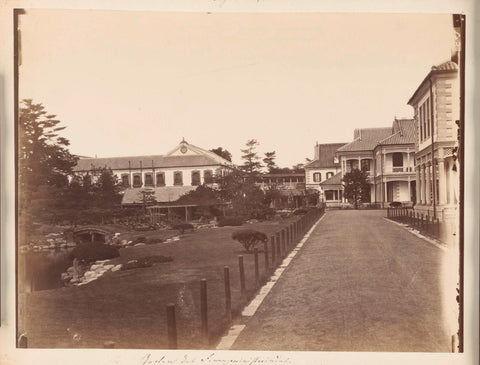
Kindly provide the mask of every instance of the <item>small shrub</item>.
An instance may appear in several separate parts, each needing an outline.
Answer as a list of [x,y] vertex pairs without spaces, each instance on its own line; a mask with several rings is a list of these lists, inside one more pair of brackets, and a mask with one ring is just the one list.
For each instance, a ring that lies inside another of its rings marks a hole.
[[241,226],[244,222],[244,220],[240,218],[234,217],[224,217],[226,218],[219,219],[218,224],[219,227],[230,226]]
[[71,252],[69,256],[72,260],[76,258],[81,261],[88,262],[93,262],[93,261],[110,259],[119,256],[119,250],[117,247],[109,245],[97,243],[84,243],[76,246]]
[[139,268],[143,268],[150,267],[155,263],[161,263],[173,261],[173,258],[169,256],[164,256],[158,255],[160,256],[155,256],[145,257],[134,260],[128,262],[122,266],[122,270],[129,270]]
[[293,212],[294,215],[303,215],[307,213],[308,211],[307,209],[303,208],[297,208],[299,209],[295,209]]
[[402,205],[402,203],[400,202],[391,202],[390,205],[390,207],[395,207],[395,208],[403,206]]
[[190,230],[192,231],[194,230],[194,226],[192,224],[186,223],[181,223],[177,224],[174,224],[172,228],[179,231],[182,235],[186,230]]
[[232,239],[233,239],[241,243],[248,252],[250,249],[255,247],[260,242],[267,242],[267,237],[265,233],[254,230],[246,229],[244,230],[236,231],[232,233]]

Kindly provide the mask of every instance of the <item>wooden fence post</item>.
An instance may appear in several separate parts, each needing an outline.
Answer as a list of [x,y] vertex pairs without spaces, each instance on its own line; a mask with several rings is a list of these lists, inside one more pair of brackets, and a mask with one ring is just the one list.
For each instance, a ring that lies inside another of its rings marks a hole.
[[175,309],[175,305],[171,303],[167,305],[167,329],[168,337],[169,349],[177,349],[178,345],[177,344],[177,333],[176,326]]
[[277,259],[280,263],[281,259],[281,234],[282,233],[278,232],[276,234],[277,255]]
[[244,298],[246,295],[245,275],[244,269],[243,256],[241,255],[238,256],[239,265],[240,279],[241,293]]
[[281,238],[282,246],[283,256],[285,256],[286,252],[286,233],[285,229],[282,229],[281,232]]
[[275,240],[275,236],[271,236],[271,247],[272,265],[272,269],[274,269],[276,265],[276,255]]
[[267,274],[268,276],[269,268],[269,264],[268,247],[268,243],[266,240],[264,243],[264,249],[265,267],[265,271]]
[[208,345],[209,341],[208,340],[208,318],[207,295],[207,279],[203,278],[200,283],[200,301],[201,307],[200,305],[201,313],[201,330],[203,338],[206,344]]
[[225,265],[224,269],[224,273],[225,291],[225,300],[226,316],[228,323],[230,323],[232,319],[231,304],[231,291],[230,284],[229,267]]

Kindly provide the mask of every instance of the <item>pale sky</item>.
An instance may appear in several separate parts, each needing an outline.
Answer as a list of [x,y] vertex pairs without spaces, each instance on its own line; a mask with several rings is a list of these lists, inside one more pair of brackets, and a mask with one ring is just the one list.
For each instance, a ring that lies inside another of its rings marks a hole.
[[248,139],[256,138],[260,143],[259,153],[276,150],[278,166],[291,166],[313,156],[314,143],[351,142],[354,128],[390,126],[395,117],[412,117],[413,111],[407,101],[433,65],[448,61],[453,45],[452,15],[358,14],[229,14],[138,12],[71,10],[28,10],[20,19],[22,54],[20,70],[20,99],[29,98],[44,105],[49,113],[56,114],[67,128],[61,133],[71,141],[71,153],[97,157],[161,154],[168,152],[184,137],[190,143],[208,149],[220,146],[232,152],[235,162],[240,162],[240,150]]

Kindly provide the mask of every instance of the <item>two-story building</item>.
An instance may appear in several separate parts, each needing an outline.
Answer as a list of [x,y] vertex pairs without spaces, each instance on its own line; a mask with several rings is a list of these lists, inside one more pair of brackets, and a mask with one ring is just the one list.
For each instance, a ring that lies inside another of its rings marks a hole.
[[414,108],[416,131],[415,152],[416,170],[416,211],[433,216],[445,222],[450,224],[450,230],[455,230],[454,222],[458,212],[458,173],[459,169],[458,162],[455,158],[455,150],[458,146],[458,127],[456,123],[460,117],[460,104],[458,66],[454,61],[448,61],[437,66],[433,66],[431,70],[417,88],[407,103]]
[[[305,183],[307,188],[318,190],[320,201],[327,203],[327,206],[331,206],[340,203],[342,200],[342,189],[341,182],[337,181],[340,170],[340,164],[336,156],[336,151],[346,143],[337,143],[319,144],[318,141],[314,147],[314,157],[313,161],[305,165]],[[337,178],[333,179],[335,175]]]
[[415,193],[416,185],[414,168],[415,162],[415,121],[411,119],[395,119],[391,130],[392,134],[384,139],[378,142],[373,151],[374,161],[374,180],[375,202],[384,207],[388,206],[392,202],[401,202],[403,206],[413,205],[415,201]]
[[271,208],[296,208],[306,206],[316,205],[318,201],[318,194],[317,190],[306,187],[304,173],[265,173],[267,174],[262,174],[258,177],[257,184],[264,193],[268,193],[270,191],[275,191],[276,199],[272,200]]
[[215,175],[226,173],[233,167],[232,163],[212,152],[190,144],[183,139],[177,146],[164,155],[139,156],[104,158],[80,158],[74,170],[75,174],[95,179],[104,168],[111,169],[113,173],[122,183],[125,188],[123,195],[122,204],[128,206],[142,203],[142,190],[146,189],[152,191],[156,202],[161,203],[173,202],[183,195],[203,184],[213,184]]

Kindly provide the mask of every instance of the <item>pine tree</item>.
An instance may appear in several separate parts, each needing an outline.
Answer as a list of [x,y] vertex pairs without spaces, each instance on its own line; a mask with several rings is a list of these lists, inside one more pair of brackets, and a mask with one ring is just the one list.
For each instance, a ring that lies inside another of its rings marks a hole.
[[257,140],[251,139],[246,142],[246,148],[240,150],[243,154],[241,157],[244,163],[241,168],[247,175],[247,177],[253,177],[259,173],[262,166],[260,162],[260,158],[257,153],[255,149],[259,144]]
[[267,168],[269,173],[273,173],[278,167],[276,164],[275,160],[276,158],[276,152],[274,151],[270,152],[267,152],[263,155],[265,155],[265,158],[263,160],[264,163],[266,168]]

